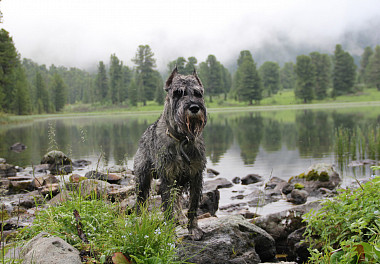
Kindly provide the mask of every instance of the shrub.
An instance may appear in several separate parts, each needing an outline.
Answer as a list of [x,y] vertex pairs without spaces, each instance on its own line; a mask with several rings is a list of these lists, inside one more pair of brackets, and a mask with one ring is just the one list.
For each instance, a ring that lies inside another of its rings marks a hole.
[[376,177],[356,190],[340,190],[340,194],[332,200],[326,200],[323,204],[323,208],[316,212],[312,211],[305,215],[305,221],[307,221],[307,226],[305,234],[307,241],[311,244],[309,250],[311,254],[310,263],[380,263],[380,177]]

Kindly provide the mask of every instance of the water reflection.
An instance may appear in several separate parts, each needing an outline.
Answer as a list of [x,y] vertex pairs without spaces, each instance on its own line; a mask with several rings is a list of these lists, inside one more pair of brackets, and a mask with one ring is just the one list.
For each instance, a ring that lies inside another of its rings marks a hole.
[[[378,159],[380,150],[379,129],[377,125],[380,119],[380,108],[371,109],[363,108],[332,110],[297,110],[229,113],[223,112],[210,114],[208,123],[204,132],[209,166],[217,166],[223,170],[233,166],[232,160],[240,159],[245,166],[260,170],[261,163],[273,168],[280,166],[298,166],[302,163],[302,159],[307,159],[309,164],[322,161],[338,162],[335,158],[337,137],[337,129],[344,129],[354,131],[359,127],[365,128],[372,127],[375,147],[371,153],[371,158]],[[39,163],[43,155],[49,150],[57,148],[63,151],[74,159],[88,159],[95,161],[100,158],[105,165],[120,164],[125,164],[127,160],[131,160],[137,149],[138,142],[143,132],[159,115],[148,116],[129,116],[125,115],[93,117],[61,118],[54,120],[46,120],[18,125],[0,127],[0,157],[6,158],[8,162],[22,166]],[[16,153],[9,150],[10,146],[16,142],[21,142],[28,147],[24,152]],[[281,163],[279,159],[287,160],[287,164]],[[294,165],[288,164],[290,156]],[[365,152],[361,157],[370,157]],[[240,168],[235,168],[237,176]],[[297,168],[299,172],[305,168]],[[346,163],[356,156],[352,156]]]

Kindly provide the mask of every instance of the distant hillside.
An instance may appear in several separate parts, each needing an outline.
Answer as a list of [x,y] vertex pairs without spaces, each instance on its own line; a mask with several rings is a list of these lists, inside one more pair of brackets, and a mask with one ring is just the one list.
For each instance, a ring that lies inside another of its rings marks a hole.
[[[354,58],[357,65],[360,63],[360,58],[365,47],[370,46],[373,48],[377,45],[380,45],[380,18],[373,19],[363,26],[349,29],[344,33],[329,40],[326,40],[322,43],[318,41],[318,36],[315,36],[317,40],[310,40],[310,43],[300,42],[296,42],[282,32],[279,32],[269,41],[264,42],[260,47],[253,47],[249,48],[258,67],[266,61],[273,61],[278,62],[281,66],[286,62],[290,61],[295,62],[298,55],[307,54],[316,51],[333,55],[336,44],[341,44],[345,50],[349,51]],[[234,71],[236,70],[236,61],[230,61],[225,65],[229,70]]]

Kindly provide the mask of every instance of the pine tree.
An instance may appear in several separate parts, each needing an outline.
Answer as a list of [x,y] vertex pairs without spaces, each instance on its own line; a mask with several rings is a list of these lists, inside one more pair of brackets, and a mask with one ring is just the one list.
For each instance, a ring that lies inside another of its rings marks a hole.
[[50,102],[49,95],[46,84],[45,80],[42,75],[40,71],[37,71],[35,77],[35,88],[36,86],[35,94],[36,96],[35,101],[36,99],[35,103],[37,106],[37,112],[40,114],[45,112],[49,112],[49,108]]
[[262,85],[260,77],[257,70],[256,65],[254,61],[250,52],[248,51],[242,51],[238,60],[238,64],[239,66],[236,73],[235,78],[236,91],[239,100],[244,101],[248,101],[251,106],[254,100],[258,104],[262,98]]
[[131,69],[127,66],[123,66],[122,69],[122,81],[119,93],[120,97],[119,96],[120,102],[124,102],[128,97],[128,86],[129,86],[132,79],[132,73]]
[[294,65],[292,62],[288,62],[284,64],[280,71],[280,76],[281,84],[283,89],[294,89],[295,87],[295,80]]
[[222,70],[222,90],[224,93],[224,100],[227,100],[227,94],[230,92],[232,84],[232,80],[231,73],[228,71],[229,70],[222,65],[221,64]]
[[132,79],[129,86],[128,85],[128,90],[129,98],[128,96],[129,103],[133,106],[137,106],[138,98],[138,89],[136,83],[134,79]]
[[368,46],[368,47],[365,48],[363,53],[361,57],[359,74],[359,78],[361,82],[367,84],[367,75],[366,77],[367,72],[367,68],[369,64],[370,58],[372,56],[373,52],[372,48]]
[[334,59],[333,82],[333,97],[346,94],[351,92],[353,88],[355,79],[356,72],[356,68],[353,57],[349,53],[344,51],[341,45],[337,44],[334,54]]
[[19,56],[13,42],[12,38],[6,30],[2,29],[0,31],[0,94],[0,110],[7,112],[11,112],[12,103],[14,98],[13,97],[13,83],[15,80],[16,71],[19,66],[20,68],[20,61]]
[[106,69],[104,64],[103,61],[100,61],[98,67],[98,72],[97,72],[95,84],[96,90],[95,95],[96,93],[96,100],[104,102],[106,100],[108,93],[108,79]]
[[122,85],[122,63],[117,57],[115,54],[112,54],[110,59],[109,80],[109,88],[111,100],[112,104],[117,104],[120,100],[120,89]]
[[140,45],[136,53],[134,58],[132,60],[136,65],[136,74],[138,78],[137,84],[139,92],[139,99],[145,106],[147,100],[153,100],[155,94],[157,82],[156,74],[154,69],[156,66],[156,60],[153,58],[154,54],[149,46],[150,45]]
[[189,75],[193,73],[196,68],[197,60],[195,57],[189,57],[186,64],[184,71],[184,72],[185,75]]
[[16,71],[16,76],[14,84],[13,97],[14,99],[12,103],[12,112],[16,114],[17,115],[25,115],[30,113],[30,98],[28,92],[28,84],[26,76],[23,68],[22,67],[18,67]]
[[326,54],[321,54],[317,52],[314,52],[310,54],[314,68],[315,77],[315,81],[314,88],[316,98],[319,100],[323,99],[327,96],[327,92],[330,81],[331,71],[331,62],[330,57]]
[[57,73],[55,73],[53,77],[53,80],[51,88],[53,95],[53,101],[54,107],[57,112],[61,111],[64,107],[66,100],[66,86],[61,76]]
[[306,55],[299,55],[301,56],[297,56],[295,70],[297,78],[297,83],[295,93],[296,97],[303,99],[304,104],[305,103],[310,102],[314,97],[314,90],[315,78],[314,67],[312,63],[312,61],[310,57]]
[[277,94],[279,90],[280,82],[280,74],[279,72],[280,68],[278,64],[278,63],[267,61],[260,67],[259,71],[260,75],[263,85],[264,89],[267,93],[269,97],[273,94]]
[[378,44],[375,48],[375,52],[374,53],[370,58],[370,59],[367,72],[367,77],[368,83],[372,85],[377,88],[378,91],[380,91],[380,47]]

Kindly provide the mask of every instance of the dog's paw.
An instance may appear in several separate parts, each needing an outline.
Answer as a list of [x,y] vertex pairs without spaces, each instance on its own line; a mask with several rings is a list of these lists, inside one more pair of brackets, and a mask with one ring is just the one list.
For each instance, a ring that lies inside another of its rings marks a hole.
[[197,241],[201,240],[204,234],[204,233],[199,227],[195,227],[190,229],[189,230],[189,236],[192,240]]

